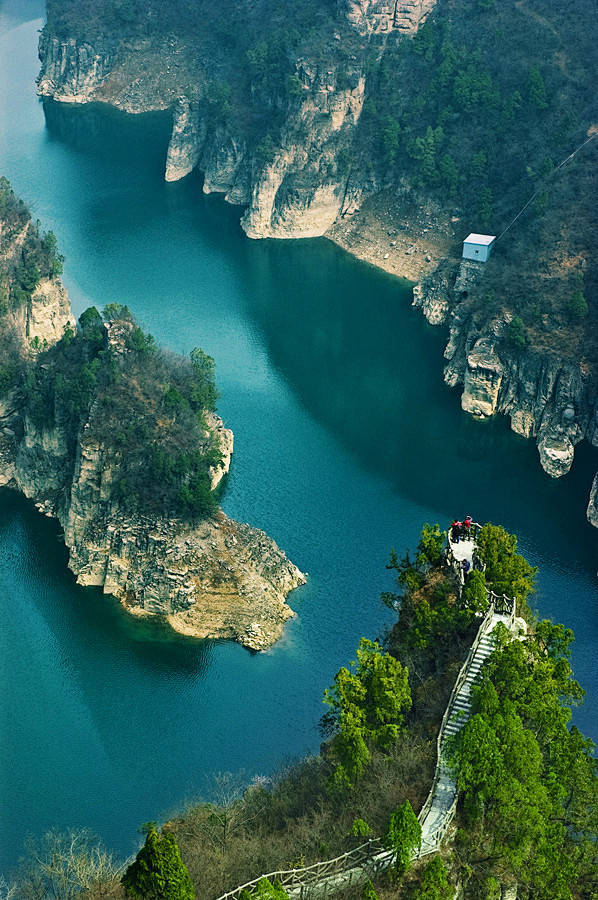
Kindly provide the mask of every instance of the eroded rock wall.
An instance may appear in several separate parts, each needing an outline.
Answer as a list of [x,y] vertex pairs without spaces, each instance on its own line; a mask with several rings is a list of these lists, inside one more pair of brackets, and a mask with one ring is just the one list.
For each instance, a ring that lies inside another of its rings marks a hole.
[[[119,469],[115,451],[88,437],[93,428],[83,428],[74,464],[61,427],[37,430],[22,409],[22,426],[14,428],[19,417],[18,397],[0,408],[0,426],[9,421],[13,435],[0,432],[0,482],[18,488],[46,514],[60,520],[69,552],[69,565],[80,585],[101,587],[104,592],[118,598],[132,614],[164,616],[175,631],[200,638],[224,638],[238,641],[249,649],[264,650],[280,637],[285,623],[294,613],[284,600],[292,589],[305,582],[305,578],[265,532],[229,519],[222,513],[194,527],[177,519],[125,515],[114,500],[114,479]],[[227,443],[224,456],[230,460],[232,434],[213,413],[209,419]]]
[[508,343],[508,328],[512,315],[504,312],[480,330],[472,316],[471,293],[483,285],[484,264],[465,261],[455,262],[451,266],[444,262],[414,289],[414,302],[432,324],[449,324],[449,335],[444,355],[447,360],[444,376],[449,387],[462,386],[461,404],[464,411],[481,418],[498,414],[509,415],[513,431],[536,441],[542,466],[553,478],[566,474],[572,465],[575,445],[585,438],[598,446],[598,425],[594,408],[596,384],[587,368],[578,360],[563,359],[555,354],[541,354],[530,348],[520,351]]
[[83,103],[94,99],[97,92],[112,70],[116,54],[116,47],[114,43],[96,40],[93,45],[86,42],[79,42],[74,39],[62,40],[43,31],[40,38],[39,51],[42,66],[38,79],[38,93],[43,96],[70,103]]
[[129,611],[139,615],[163,615],[175,630],[192,636],[233,639],[252,649],[264,649],[280,637],[285,621],[294,614],[285,601],[287,594],[306,579],[264,532],[230,520],[223,513],[194,527],[177,519],[164,519],[125,515],[113,501],[113,476],[118,467],[113,451],[84,435],[81,440],[67,506],[60,517],[69,551],[69,565],[81,585],[95,585],[120,599]]
[[[120,476],[120,451],[102,441],[103,430],[93,402],[75,440],[67,424],[58,418],[44,427],[29,412],[26,392],[20,383],[0,399],[0,485],[15,488],[34,501],[40,511],[59,520],[69,552],[69,566],[80,584],[101,587],[105,593],[118,597],[132,614],[164,616],[175,631],[194,636],[233,639],[254,650],[264,650],[280,637],[285,621],[294,614],[284,600],[291,590],[306,580],[265,532],[231,520],[222,513],[195,526],[180,519],[168,519],[124,512],[115,489]],[[43,279],[29,302],[4,315],[3,335],[10,331],[33,367],[39,350],[59,342],[67,326],[76,327],[66,292],[58,279]],[[207,445],[215,440],[222,460],[210,469],[212,490],[217,487],[230,468],[234,436],[214,412],[204,413]],[[127,337],[134,324],[127,322],[108,325],[108,344],[119,359],[126,355]],[[3,262],[9,262],[22,244],[22,235],[18,235],[12,248],[3,246]]]
[[338,153],[344,139],[348,146],[352,130],[359,120],[363,106],[365,81],[362,73],[353,73],[354,86],[342,89],[337,88],[335,72],[311,70],[304,65],[302,71],[306,94],[299,111],[285,126],[280,148],[271,164],[265,167],[254,186],[249,206],[242,219],[242,226],[249,237],[312,237],[324,234],[335,221],[341,209],[346,190],[347,174],[339,164]]
[[393,28],[397,28],[404,34],[411,35],[416,33],[436,4],[436,0],[340,0],[339,6],[353,27],[362,35],[381,34],[390,32]]

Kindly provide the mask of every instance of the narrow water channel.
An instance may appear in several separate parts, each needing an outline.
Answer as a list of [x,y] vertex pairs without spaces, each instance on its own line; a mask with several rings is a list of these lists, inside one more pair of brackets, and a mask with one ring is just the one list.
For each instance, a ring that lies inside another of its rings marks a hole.
[[410,305],[411,287],[352,259],[326,240],[251,242],[239,230],[239,212],[202,193],[199,176],[166,185],[163,174],[169,122],[163,115],[129,118],[104,109],[42,105],[35,96],[36,46],[43,10],[38,0],[5,0],[0,6],[0,168],[45,227],[54,230],[66,259],[64,277],[77,316],[87,305],[122,301],[159,342],[183,354],[200,345],[216,359],[221,415],[235,433],[235,456],[223,503],[225,513],[265,529],[309,576],[309,583],[288,598],[297,615],[276,647],[256,656],[233,644],[176,639],[153,624],[132,620],[111,600],[74,584],[56,526],[11,492],[0,494],[0,630],[2,682],[0,705],[0,868],[14,865],[26,834],[55,826],[89,826],[121,854],[135,849],[139,823],[163,819],[189,799],[208,792],[214,772],[244,770],[246,778],[269,773],[293,757],[318,749],[322,693],[340,666],[348,663],[362,634],[375,638],[393,618],[379,598],[393,583],[385,567],[390,548],[414,547],[423,521],[447,523],[454,514],[498,522],[519,535],[520,548],[540,570],[537,608],[575,629],[574,669],[589,695],[574,721],[598,741],[598,607],[596,603],[597,532],[584,521],[587,496],[598,461],[589,448],[580,448],[571,474],[554,482],[540,470],[535,446],[512,434],[503,420],[477,424],[460,412],[458,396],[442,384],[443,331],[428,327]]

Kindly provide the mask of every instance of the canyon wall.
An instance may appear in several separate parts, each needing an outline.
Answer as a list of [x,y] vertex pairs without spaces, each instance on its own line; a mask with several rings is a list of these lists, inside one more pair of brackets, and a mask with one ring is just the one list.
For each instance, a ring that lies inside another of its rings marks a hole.
[[[266,96],[264,103],[284,108],[283,122],[266,154],[260,142],[263,133],[247,136],[230,119],[225,123],[214,116],[214,106],[209,97],[211,62],[208,51],[198,58],[180,38],[120,41],[104,38],[91,41],[62,40],[45,30],[40,37],[39,51],[41,66],[37,90],[42,97],[69,103],[105,102],[130,113],[173,109],[173,130],[166,161],[165,180],[176,181],[198,168],[204,176],[204,192],[223,192],[228,202],[246,207],[241,223],[249,237],[293,238],[325,235],[340,215],[357,206],[364,191],[372,191],[371,176],[364,177],[351,162],[353,136],[363,109],[367,60],[374,47],[381,53],[387,36],[392,32],[414,36],[435,6],[434,0],[340,0],[329,54],[316,57],[298,57],[295,62],[295,94],[292,101]],[[348,41],[354,51],[340,61],[333,56]]]
[[[475,416],[509,415],[513,431],[536,441],[542,466],[553,477],[565,475],[572,465],[575,445],[584,438],[598,446],[595,400],[598,395],[592,368],[573,354],[564,358],[557,339],[552,347],[519,349],[509,342],[509,300],[493,320],[480,325],[474,311],[475,303],[483,304],[484,268],[454,258],[462,240],[460,210],[453,216],[446,207],[436,223],[414,220],[428,215],[426,193],[403,177],[389,192],[382,167],[372,166],[357,138],[367,95],[372,60],[381,61],[390,36],[413,38],[436,9],[435,0],[337,0],[333,31],[321,38],[323,50],[295,57],[293,97],[262,95],[258,86],[251,84],[251,99],[261,96],[262,107],[283,122],[268,143],[263,128],[257,136],[240,128],[238,117],[216,117],[209,89],[211,68],[209,51],[192,56],[180,37],[157,44],[144,39],[116,45],[102,40],[92,44],[42,35],[40,42],[41,71],[38,88],[42,96],[74,102],[104,101],[131,112],[172,108],[173,127],[164,175],[168,181],[178,180],[196,168],[204,174],[204,192],[223,192],[227,201],[244,207],[241,223],[249,237],[299,238],[327,234],[354,253],[394,273],[417,280],[413,298],[431,324],[449,326],[445,382],[462,388],[462,409]],[[388,227],[404,196],[411,197],[412,215],[394,231]],[[380,205],[374,229],[363,211],[377,203],[385,188],[390,202]],[[370,242],[368,229],[377,235]]]
[[553,478],[564,475],[571,469],[575,445],[585,438],[598,447],[598,423],[595,406],[596,384],[594,377],[583,361],[562,358],[555,353],[537,353],[532,348],[518,349],[509,341],[509,326],[513,315],[503,312],[482,328],[476,324],[473,301],[476,291],[482,291],[486,264],[464,260],[443,263],[414,288],[414,305],[420,308],[431,324],[448,324],[449,336],[444,356],[447,360],[444,375],[445,381],[450,387],[462,386],[461,404],[464,411],[481,418],[500,413],[510,417],[512,431],[536,441],[542,466]]

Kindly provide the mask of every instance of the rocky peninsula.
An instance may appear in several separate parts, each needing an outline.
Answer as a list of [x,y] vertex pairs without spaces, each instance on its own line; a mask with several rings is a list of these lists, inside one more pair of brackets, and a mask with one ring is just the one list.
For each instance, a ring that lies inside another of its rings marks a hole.
[[[575,0],[577,19],[588,25],[581,35],[574,16],[550,7],[536,15],[525,3],[449,3],[445,0],[343,0],[321,4],[313,22],[305,4],[238,2],[216,12],[203,3],[186,13],[184,30],[175,19],[158,22],[159,10],[151,7],[154,22],[121,23],[121,28],[106,28],[96,13],[84,22],[59,1],[40,39],[40,95],[67,103],[106,102],[130,113],[171,108],[173,127],[164,176],[172,182],[199,168],[206,193],[217,191],[244,208],[241,224],[250,238],[292,238],[325,235],[362,259],[415,282],[414,301],[431,324],[447,326],[445,383],[462,389],[461,408],[477,417],[508,414],[514,431],[537,442],[541,465],[553,478],[567,474],[573,462],[575,444],[584,439],[598,446],[596,410],[598,348],[591,338],[597,287],[595,233],[591,185],[597,141],[562,167],[555,165],[596,132],[595,115],[589,102],[592,79],[592,35],[598,28],[595,11],[586,0]],[[502,235],[488,264],[462,262],[461,241],[471,231]],[[535,201],[510,230],[510,223],[531,195]],[[516,36],[540,52],[522,53]],[[570,108],[584,111],[577,122],[570,117]],[[589,519],[598,521],[594,500]]]
[[234,437],[214,411],[213,363],[200,351],[194,351],[193,362],[161,353],[134,323],[126,308],[113,305],[102,318],[93,308],[82,315],[77,333],[66,292],[57,274],[61,264],[53,238],[41,235],[3,180],[0,213],[3,241],[0,267],[4,289],[3,338],[0,347],[0,485],[19,490],[45,514],[59,520],[69,552],[69,565],[79,584],[97,586],[119,599],[130,614],[161,616],[175,631],[195,637],[232,639],[253,650],[264,650],[281,636],[285,621],[294,614],[284,598],[306,579],[264,532],[226,517],[218,507],[215,493],[230,464]]

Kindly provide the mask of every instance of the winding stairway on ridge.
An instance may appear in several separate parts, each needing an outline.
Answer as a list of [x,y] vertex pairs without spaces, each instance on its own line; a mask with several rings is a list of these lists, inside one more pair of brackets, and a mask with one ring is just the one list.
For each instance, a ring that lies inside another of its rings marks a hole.
[[422,827],[422,841],[419,856],[438,850],[443,837],[454,816],[458,795],[457,784],[446,762],[446,742],[458,732],[469,719],[471,714],[471,688],[485,661],[494,650],[493,631],[500,621],[511,633],[514,639],[521,631],[521,620],[515,620],[512,614],[498,613],[491,607],[491,614],[486,616],[481,624],[467,660],[462,669],[448,704],[439,736],[439,746],[435,778],[429,797],[420,814],[420,823]]
[[[487,589],[489,608],[482,620],[467,657],[457,678],[443,717],[437,741],[437,762],[433,783],[427,799],[418,817],[422,829],[421,846],[412,854],[415,860],[438,850],[455,814],[458,796],[457,783],[446,760],[447,741],[463,727],[471,715],[471,689],[485,661],[495,649],[493,631],[501,622],[515,640],[526,633],[526,621],[515,617],[515,600]],[[263,877],[279,881],[291,900],[301,900],[330,894],[353,883],[362,881],[391,867],[395,857],[395,851],[384,849],[380,840],[373,840],[334,859],[320,862],[304,868],[274,872],[261,876],[224,894],[217,900],[237,900],[242,890],[251,891]],[[454,542],[449,538],[446,554],[447,565],[452,568],[463,584],[462,560],[467,559],[472,564],[475,547],[475,538],[480,526],[473,522],[471,539]]]

